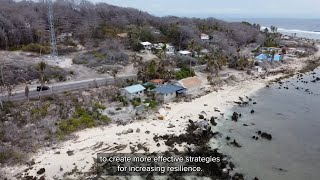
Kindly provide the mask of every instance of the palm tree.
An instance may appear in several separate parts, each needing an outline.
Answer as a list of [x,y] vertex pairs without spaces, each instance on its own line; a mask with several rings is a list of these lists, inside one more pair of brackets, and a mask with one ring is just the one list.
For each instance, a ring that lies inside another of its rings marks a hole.
[[40,73],[40,79],[39,79],[41,84],[41,88],[39,94],[40,100],[41,98],[41,93],[45,82],[44,81],[44,72],[47,66],[45,62],[43,61],[39,62],[37,65],[37,69]]

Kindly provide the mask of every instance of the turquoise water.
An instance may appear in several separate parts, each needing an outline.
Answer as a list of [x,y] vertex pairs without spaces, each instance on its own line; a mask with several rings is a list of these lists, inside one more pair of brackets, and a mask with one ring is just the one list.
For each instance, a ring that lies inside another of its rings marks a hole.
[[[246,179],[250,179],[256,176],[260,179],[267,180],[318,180],[320,175],[320,95],[320,80],[315,83],[309,82],[316,77],[320,77],[319,69],[315,74],[310,74],[302,80],[309,81],[308,84],[300,82],[296,83],[297,79],[292,79],[281,87],[288,87],[288,90],[283,88],[279,89],[279,84],[272,85],[270,88],[265,88],[261,90],[252,98],[253,100],[249,106],[245,107],[234,107],[229,115],[235,111],[243,114],[237,123],[227,120],[218,127],[223,134],[223,138],[219,144],[222,152],[230,155],[235,163],[239,167],[239,171],[246,174]],[[264,139],[254,140],[250,137],[257,136],[257,130],[270,133],[274,138],[270,141]],[[225,139],[226,135],[237,140],[243,147],[237,148],[227,145]],[[249,113],[252,109],[256,112],[253,114]],[[244,123],[250,126],[243,126]],[[255,101],[256,105],[251,104]],[[299,87],[299,90],[294,88]],[[309,89],[307,93],[306,89]]]

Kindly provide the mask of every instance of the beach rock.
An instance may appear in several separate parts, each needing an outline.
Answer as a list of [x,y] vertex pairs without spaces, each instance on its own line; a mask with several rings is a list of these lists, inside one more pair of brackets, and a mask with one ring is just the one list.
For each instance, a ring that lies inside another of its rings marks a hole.
[[239,115],[238,113],[234,112],[232,116],[232,120],[236,122],[238,121]]
[[234,145],[234,146],[239,148],[242,147],[235,139],[234,141],[230,143],[233,145]]
[[157,147],[160,147],[160,143],[157,143]]
[[174,125],[171,123],[170,122],[167,128],[174,128],[176,126]]
[[255,140],[258,140],[260,138],[256,137],[255,136]]
[[261,132],[261,137],[267,139],[267,140],[271,140],[272,139],[272,135],[264,132],[262,134]]
[[235,173],[233,177],[232,176],[232,180],[244,180],[244,178],[243,174],[239,173]]
[[253,180],[260,180],[256,177],[255,176]]
[[200,114],[199,115],[199,119],[204,119],[204,116]]
[[257,102],[253,102],[253,104],[257,104]]
[[67,155],[70,156],[74,155],[74,151],[70,151],[70,150],[65,153],[69,154]]
[[208,106],[208,104],[204,104],[204,106]]
[[133,129],[131,128],[130,127],[127,131],[127,133],[133,133]]
[[140,133],[141,132],[140,128],[137,128],[136,131],[138,133]]
[[145,131],[146,134],[150,134],[150,131]]
[[243,124],[243,126],[246,126],[244,127],[249,126],[247,124]]
[[258,131],[257,134],[261,135],[261,131]]
[[210,119],[210,123],[214,126],[218,125],[217,124],[215,121],[215,118],[212,116]]
[[226,140],[230,140],[230,137],[228,136],[227,135]]
[[257,137],[253,136],[252,135],[252,139],[255,139]]
[[45,172],[45,168],[42,168],[38,170],[37,173],[39,175],[43,174]]
[[253,110],[252,109],[250,113],[252,114],[256,111]]

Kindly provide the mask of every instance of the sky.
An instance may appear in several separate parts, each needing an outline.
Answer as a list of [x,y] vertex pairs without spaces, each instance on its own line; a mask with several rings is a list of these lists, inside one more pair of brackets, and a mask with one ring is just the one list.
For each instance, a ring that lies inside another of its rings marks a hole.
[[154,15],[161,16],[170,15],[192,17],[208,17],[231,18],[320,18],[320,0],[89,0],[93,2],[104,2],[110,4],[126,7],[133,7],[150,13]]

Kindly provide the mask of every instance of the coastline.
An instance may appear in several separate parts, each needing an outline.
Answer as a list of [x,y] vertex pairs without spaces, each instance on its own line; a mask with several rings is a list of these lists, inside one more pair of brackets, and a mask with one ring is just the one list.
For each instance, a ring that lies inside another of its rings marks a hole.
[[[149,152],[164,152],[168,149],[163,140],[159,140],[160,148],[153,139],[154,135],[158,135],[173,134],[178,135],[184,132],[189,119],[198,119],[199,114],[204,113],[208,116],[214,116],[221,117],[220,113],[227,113],[234,105],[233,101],[237,101],[239,96],[251,96],[265,86],[269,81],[279,77],[279,75],[267,77],[266,79],[250,80],[245,80],[234,85],[223,86],[218,92],[214,91],[206,95],[196,99],[191,102],[171,103],[166,105],[167,109],[161,108],[158,113],[163,116],[165,120],[156,120],[150,119],[141,121],[137,121],[123,126],[114,124],[108,126],[88,129],[75,133],[77,139],[65,141],[55,147],[43,148],[33,156],[35,163],[30,170],[27,166],[18,166],[5,168],[5,175],[14,179],[15,172],[21,172],[28,168],[28,174],[36,176],[36,172],[41,168],[46,168],[46,177],[63,177],[64,172],[71,172],[75,167],[79,170],[83,172],[89,171],[93,164],[93,160],[98,152],[112,152],[131,153],[130,147],[137,147],[139,144],[149,149]],[[185,147],[174,146],[181,152]],[[220,112],[215,111],[214,108],[217,108]],[[136,152],[144,152],[142,149]]]
[[[221,89],[195,99],[191,102],[169,103],[159,110],[159,115],[163,116],[165,120],[155,120],[151,118],[141,121],[137,121],[123,126],[114,124],[107,126],[88,129],[75,133],[78,139],[69,140],[61,143],[53,147],[41,148],[38,153],[34,154],[30,159],[33,159],[31,165],[16,166],[3,168],[4,175],[11,179],[17,178],[16,174],[20,174],[24,171],[29,173],[27,175],[41,177],[41,175],[37,175],[37,171],[41,168],[45,168],[45,176],[48,178],[62,178],[66,172],[89,172],[97,152],[113,152],[130,153],[134,149],[138,152],[146,152],[142,149],[147,149],[151,152],[163,152],[169,149],[165,144],[163,140],[159,140],[160,146],[152,139],[156,135],[160,135],[173,134],[178,135],[184,132],[189,119],[198,119],[198,115],[203,113],[209,116],[214,116],[221,117],[220,113],[229,114],[231,110],[235,105],[233,101],[237,101],[239,97],[248,96],[252,96],[265,86],[271,81],[281,77],[281,73],[263,78],[254,78],[250,76],[234,84],[222,86]],[[284,65],[287,67],[296,71],[302,68],[306,59],[297,59],[289,64]],[[175,147],[181,152],[185,147],[176,145]],[[319,52],[313,56],[318,56]],[[221,123],[217,119],[217,124]],[[213,126],[213,131],[217,130]],[[144,148],[137,148],[139,146]],[[277,68],[280,69],[284,66]]]

